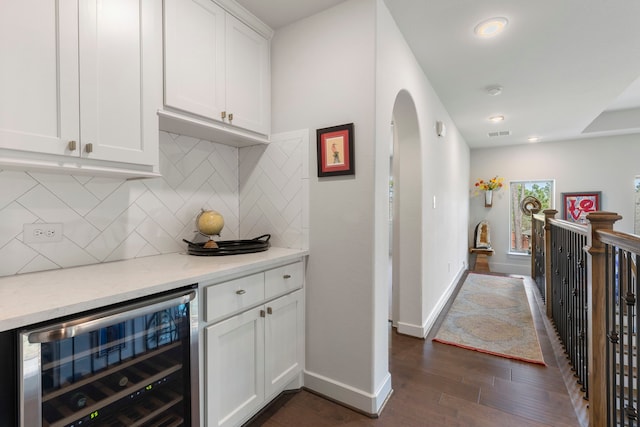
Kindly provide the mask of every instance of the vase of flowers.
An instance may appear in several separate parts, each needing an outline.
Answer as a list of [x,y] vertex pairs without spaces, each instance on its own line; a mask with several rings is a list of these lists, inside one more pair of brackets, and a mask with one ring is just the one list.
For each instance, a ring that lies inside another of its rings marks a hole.
[[491,207],[492,205],[493,191],[496,191],[502,188],[504,178],[496,176],[486,181],[482,179],[477,180],[474,186],[475,186],[476,192],[484,191],[485,195],[485,207]]

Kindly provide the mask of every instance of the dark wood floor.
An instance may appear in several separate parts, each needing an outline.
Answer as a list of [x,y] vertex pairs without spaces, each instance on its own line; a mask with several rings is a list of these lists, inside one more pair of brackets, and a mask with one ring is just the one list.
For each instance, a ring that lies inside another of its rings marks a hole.
[[[524,278],[533,311],[534,319],[547,367],[502,358],[432,342],[430,335],[425,340],[399,335],[394,329],[390,331],[390,369],[394,392],[378,418],[371,418],[332,402],[305,390],[280,397],[268,410],[247,425],[251,427],[316,427],[332,426],[355,427],[375,426],[380,427],[395,426],[524,427],[534,426],[579,427],[586,424],[586,405],[570,380],[571,373],[548,321],[541,313],[544,308],[530,278]],[[431,335],[437,333],[437,323]],[[566,387],[564,377],[571,386]]]

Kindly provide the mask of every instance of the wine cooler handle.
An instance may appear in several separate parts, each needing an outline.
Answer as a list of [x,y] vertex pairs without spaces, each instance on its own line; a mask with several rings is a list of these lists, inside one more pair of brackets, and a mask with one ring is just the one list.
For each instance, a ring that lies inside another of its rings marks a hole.
[[97,314],[80,318],[76,318],[69,322],[65,322],[32,331],[28,334],[28,339],[30,343],[45,343],[74,337],[81,334],[98,330],[133,318],[160,311],[183,304],[187,304],[196,297],[196,290],[191,290],[186,293],[172,294],[145,300],[125,306],[104,311]]

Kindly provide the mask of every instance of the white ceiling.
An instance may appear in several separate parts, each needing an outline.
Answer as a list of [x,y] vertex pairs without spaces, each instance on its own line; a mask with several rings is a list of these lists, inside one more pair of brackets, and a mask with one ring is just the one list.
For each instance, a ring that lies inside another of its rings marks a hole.
[[[628,0],[385,0],[387,5],[429,79],[462,135],[472,148],[519,144],[526,143],[529,136],[539,136],[543,142],[595,136],[640,132],[640,1]],[[238,0],[241,4],[275,29],[338,4],[343,0]],[[480,39],[474,36],[473,29],[481,21],[496,16],[507,17],[509,23],[504,33],[492,39]],[[486,86],[499,85],[503,87],[502,95],[494,96],[487,95]],[[492,115],[504,115],[504,122],[496,124],[487,121]],[[510,136],[489,137],[488,133],[509,130]]]

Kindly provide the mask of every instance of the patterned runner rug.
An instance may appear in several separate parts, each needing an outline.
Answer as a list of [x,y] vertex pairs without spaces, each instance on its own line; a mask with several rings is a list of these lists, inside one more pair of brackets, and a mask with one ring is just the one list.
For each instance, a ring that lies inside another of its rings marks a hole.
[[494,355],[533,363],[545,365],[524,286],[523,280],[519,278],[469,273],[437,333],[434,341]]

